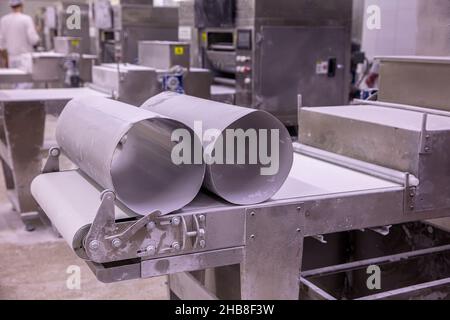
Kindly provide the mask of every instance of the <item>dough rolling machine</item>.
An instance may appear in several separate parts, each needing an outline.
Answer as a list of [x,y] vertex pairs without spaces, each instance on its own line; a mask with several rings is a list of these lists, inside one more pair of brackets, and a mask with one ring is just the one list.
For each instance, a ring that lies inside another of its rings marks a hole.
[[[40,206],[80,258],[85,260],[99,280],[106,283],[168,275],[170,288],[179,298],[295,299],[299,298],[299,283],[305,279],[300,276],[304,239],[345,231],[367,229],[450,216],[450,151],[450,112],[384,103],[371,102],[358,105],[314,108],[299,108],[299,142],[293,144],[294,152],[291,168],[286,180],[269,200],[255,204],[235,205],[208,191],[201,190],[193,201],[179,209],[162,216],[156,209],[143,215],[137,214],[116,200],[117,194],[99,184],[82,170],[60,171],[58,163],[59,149],[51,150],[42,174],[32,183],[32,193]],[[203,286],[199,274],[203,269],[214,274],[216,281],[226,285],[211,287]],[[170,180],[174,184],[183,184],[185,179]],[[186,108],[191,102],[180,100],[180,104]],[[178,196],[164,201],[181,202]]]

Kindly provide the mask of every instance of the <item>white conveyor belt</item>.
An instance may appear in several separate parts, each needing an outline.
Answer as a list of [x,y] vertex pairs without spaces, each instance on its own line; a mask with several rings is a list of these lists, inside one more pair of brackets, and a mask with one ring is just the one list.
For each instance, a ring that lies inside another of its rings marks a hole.
[[[58,230],[71,247],[81,256],[80,248],[82,239],[88,231],[88,227],[93,221],[100,203],[101,189],[77,171],[66,171],[57,173],[43,174],[34,180],[31,187],[32,194]],[[399,189],[401,185],[348,169],[320,160],[295,153],[293,167],[287,180],[279,191],[268,203],[272,201],[311,197],[316,197],[353,192]],[[195,200],[181,211],[188,212],[198,211],[203,213],[209,210],[213,211],[235,206],[213,196],[201,192]],[[120,207],[116,207],[116,220],[134,217],[136,216]]]
[[[102,189],[78,170],[53,173],[38,176],[33,182],[31,186],[32,194],[38,202],[43,210],[47,214],[58,231],[70,246],[78,253],[81,246],[81,241],[95,217],[98,209],[101,203],[101,196]],[[116,207],[116,219],[118,220],[137,216],[127,209]]]

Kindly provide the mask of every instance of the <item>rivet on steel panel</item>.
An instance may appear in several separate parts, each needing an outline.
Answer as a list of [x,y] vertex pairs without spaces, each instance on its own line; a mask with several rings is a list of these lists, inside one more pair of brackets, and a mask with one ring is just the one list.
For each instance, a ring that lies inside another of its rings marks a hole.
[[94,240],[89,243],[89,247],[90,249],[96,251],[94,250],[98,250],[99,246],[99,242],[98,240]]
[[146,248],[146,252],[150,255],[154,255],[156,254],[156,250],[155,246],[151,245],[150,245]]
[[115,193],[111,190],[105,190],[101,193],[100,198],[101,200],[105,199],[110,200],[115,200]]
[[179,243],[177,242],[173,242],[171,246],[174,250],[179,251],[181,247]]
[[149,231],[153,230],[156,226],[155,222],[151,221],[152,222],[149,222],[146,226],[147,231]]
[[60,154],[60,149],[55,147],[53,148],[51,148],[50,153],[51,156],[54,157],[58,157]]
[[173,219],[172,217],[171,223],[172,225],[177,226],[179,225],[181,221],[179,217],[174,217]]
[[122,241],[118,238],[116,238],[112,240],[112,243],[113,247],[118,248],[122,245]]

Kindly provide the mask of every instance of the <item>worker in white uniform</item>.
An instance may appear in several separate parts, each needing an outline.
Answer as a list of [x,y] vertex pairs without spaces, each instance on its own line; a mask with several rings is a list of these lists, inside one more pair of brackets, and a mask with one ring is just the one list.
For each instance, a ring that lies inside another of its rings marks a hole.
[[[21,68],[25,67],[23,64],[23,55],[31,53],[34,51],[34,47],[38,44],[40,39],[35,27],[33,20],[30,16],[24,14],[23,9],[24,5],[23,0],[9,0],[9,2],[12,12],[2,17],[0,21],[0,48],[6,53],[10,68]],[[32,84],[20,84],[15,88],[28,88],[32,87]]]

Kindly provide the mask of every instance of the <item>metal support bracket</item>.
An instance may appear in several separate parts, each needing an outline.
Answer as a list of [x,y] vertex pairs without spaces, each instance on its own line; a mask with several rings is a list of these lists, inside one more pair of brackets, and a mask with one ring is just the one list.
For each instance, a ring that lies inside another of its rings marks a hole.
[[422,155],[428,155],[432,153],[432,137],[431,133],[427,131],[428,114],[424,112],[422,120],[422,124],[420,147],[419,154]]
[[153,259],[169,255],[177,254],[182,251],[188,253],[206,248],[206,216],[202,214],[189,216],[162,216],[160,211],[155,211],[136,220],[116,221],[115,216],[115,206],[116,194],[110,190],[105,190],[101,195],[101,203],[93,222],[84,240],[83,246],[87,256],[92,262],[101,263],[124,260],[138,257],[144,259]]
[[126,226],[125,230],[121,230],[115,221],[115,201],[116,197],[114,192],[110,190],[105,190],[101,195],[101,203],[94,220],[85,239],[84,245],[86,250],[87,255],[92,261],[101,263],[110,260],[116,256],[120,256],[122,250],[126,250],[130,240],[133,236],[151,222],[156,220],[161,215],[161,211],[155,211],[143,217],[132,224]]
[[406,172],[404,185],[405,185],[405,191],[404,200],[405,198],[404,205],[404,211],[407,212],[414,212],[416,209],[416,205],[415,203],[417,191],[417,187],[415,186],[411,186],[410,183],[410,174]]
[[61,171],[60,170],[59,158],[61,154],[61,150],[57,147],[54,147],[49,150],[49,153],[42,171],[43,174],[57,172]]
[[322,244],[326,244],[329,242],[325,239],[324,235],[314,235],[312,238],[316,240]]
[[[241,274],[240,281],[241,299],[269,300],[274,299],[286,299],[295,300],[299,298],[298,272],[301,268],[303,241],[304,237],[305,215],[306,205],[302,204],[281,206],[274,208],[259,208],[246,210],[246,241],[244,259],[240,266]],[[269,258],[272,263],[267,263]]]
[[388,236],[390,234],[390,230],[392,227],[392,225],[388,225],[390,226],[385,226],[374,228],[372,228],[368,229],[383,236]]
[[194,240],[192,246],[195,250],[197,248],[202,248],[202,249],[206,247],[205,232],[205,225],[206,219],[205,215],[192,216],[195,230],[191,231],[188,231],[187,226],[186,219],[183,217],[181,217],[182,226],[183,230],[183,241],[182,250],[186,249],[185,248],[189,238],[193,238]]

